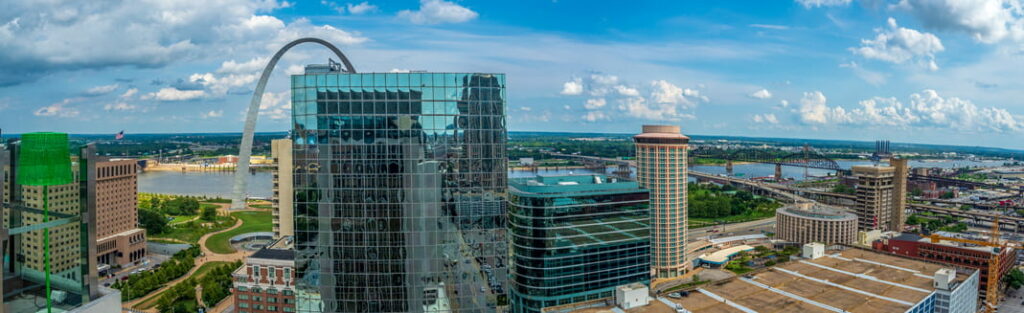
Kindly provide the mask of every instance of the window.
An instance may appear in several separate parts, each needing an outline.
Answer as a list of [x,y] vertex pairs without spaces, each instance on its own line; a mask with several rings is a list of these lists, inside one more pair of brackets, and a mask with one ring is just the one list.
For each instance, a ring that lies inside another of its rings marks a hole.
[[276,268],[274,267],[268,267],[268,276],[272,284],[275,279],[276,277]]
[[239,296],[238,294],[238,299],[241,300],[248,300],[249,298],[249,296],[244,294],[240,294]]
[[238,305],[240,308],[247,308],[249,307],[248,303],[242,302],[238,303]]

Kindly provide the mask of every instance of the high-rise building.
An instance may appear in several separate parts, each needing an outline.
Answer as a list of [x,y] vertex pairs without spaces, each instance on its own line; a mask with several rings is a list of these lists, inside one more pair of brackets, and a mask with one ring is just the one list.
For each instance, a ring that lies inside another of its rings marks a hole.
[[78,312],[112,312],[120,309],[120,293],[98,286],[96,240],[97,204],[101,202],[97,190],[97,159],[94,146],[88,145],[72,154],[66,133],[32,133],[22,135],[20,140],[11,141],[0,154],[0,165],[3,169],[3,208],[5,237],[2,251],[4,284],[3,305],[4,312],[36,312],[43,310]]
[[235,312],[251,312],[255,313],[274,312],[296,312],[294,254],[291,237],[284,237],[247,257],[243,266],[235,270],[232,274],[233,280]]
[[508,251],[505,216],[507,177],[504,74],[477,73],[346,73],[333,66],[307,66],[304,75],[292,75],[295,235],[297,312],[494,312],[507,303]]
[[896,197],[894,185],[895,168],[890,166],[868,165],[852,166],[852,174],[857,178],[856,191],[856,201],[855,212],[858,217],[858,225],[860,230],[868,230],[879,229],[885,231],[891,231],[893,226],[891,220],[896,216],[893,211],[894,201]]
[[688,263],[685,257],[685,248],[687,241],[687,159],[689,138],[681,134],[679,126],[644,125],[641,134],[634,136],[636,147],[637,181],[641,187],[650,191],[651,225],[651,258],[652,274],[657,278],[674,278],[685,273]]
[[276,139],[271,142],[271,152],[273,168],[272,225],[275,239],[279,239],[285,237],[294,235],[294,211],[293,200],[294,196],[293,185],[293,172],[292,153],[293,147],[291,139]]
[[138,227],[137,190],[137,162],[133,160],[96,161],[96,204],[97,220],[96,229],[98,262],[101,264],[127,266],[143,260],[146,255],[146,231]]
[[648,193],[633,182],[610,180],[605,175],[573,175],[511,179],[509,189],[509,227],[512,237],[512,287],[510,291],[512,313],[535,313],[565,310],[601,299],[612,299],[617,286],[639,283],[650,283],[650,231],[648,207]]
[[893,177],[893,187],[892,217],[889,221],[889,230],[893,231],[902,232],[903,230],[906,218],[906,210],[908,182],[907,180],[909,172],[907,159],[890,158],[889,164],[894,168]]

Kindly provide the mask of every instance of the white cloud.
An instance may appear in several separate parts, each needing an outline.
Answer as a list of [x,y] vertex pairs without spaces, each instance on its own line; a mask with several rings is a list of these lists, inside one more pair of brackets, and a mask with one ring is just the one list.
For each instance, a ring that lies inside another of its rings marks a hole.
[[690,108],[696,105],[695,99],[706,102],[710,101],[706,96],[702,96],[698,90],[681,88],[664,80],[656,80],[651,82],[652,89],[651,96],[652,101],[656,103],[674,106],[678,106],[682,109]]
[[887,80],[886,75],[882,73],[869,70],[864,68],[860,65],[855,62],[851,61],[852,62],[840,64],[839,67],[844,68],[848,68],[852,70],[854,74],[866,82],[872,85],[876,86],[880,86],[884,84]]
[[62,2],[58,5],[36,1],[9,1],[0,12],[0,69],[0,85],[23,83],[56,71],[84,69],[99,69],[120,66],[131,66],[143,68],[158,68],[174,63],[211,59],[246,51],[258,52],[250,54],[265,54],[267,50],[277,49],[287,41],[303,37],[320,37],[340,45],[357,44],[366,40],[358,34],[323,25],[313,25],[308,20],[300,18],[288,23],[266,14],[286,4],[272,0],[227,0],[219,1],[185,0],[180,1],[140,0],[127,4],[112,0]]
[[603,98],[596,98],[592,99],[587,99],[584,105],[584,108],[591,110],[599,109],[605,106],[607,101]]
[[147,94],[142,97],[145,100],[154,99],[162,101],[180,101],[197,99],[206,95],[205,91],[201,90],[180,90],[176,88],[161,88],[159,91]]
[[618,94],[622,95],[623,96],[640,96],[640,92],[637,89],[623,85],[615,85],[614,88]]
[[968,34],[977,41],[985,43],[993,43],[1008,38],[1016,40],[1024,39],[1024,8],[1019,0],[903,0],[891,7],[898,9],[904,9],[921,20],[924,27],[931,29],[956,31]]
[[780,102],[779,104],[781,108],[788,108],[789,104],[789,101],[787,100],[780,100]]
[[853,52],[866,58],[880,60],[900,64],[912,59],[931,70],[937,70],[938,67],[934,60],[935,54],[945,50],[939,38],[930,33],[923,33],[919,31],[898,26],[895,19],[888,18],[888,30],[876,29],[877,35],[874,39],[862,39],[860,48],[850,48]]
[[779,122],[776,116],[772,113],[767,113],[765,114],[756,114],[753,116],[753,120],[756,124],[757,123],[778,124]]
[[610,120],[610,118],[602,111],[588,111],[586,114],[581,117],[584,120],[588,122],[594,122],[602,120]]
[[291,118],[291,99],[288,92],[273,93],[271,92],[265,92],[262,99],[259,111],[260,116],[269,118],[273,120],[279,120]]
[[63,100],[60,102],[54,103],[48,106],[42,107],[34,112],[34,116],[55,117],[77,117],[80,113],[80,111],[72,107],[68,107],[68,105],[81,100],[81,98],[68,98]]
[[365,1],[354,5],[351,2],[346,5],[349,13],[356,15],[377,11],[378,7],[376,5],[372,5]]
[[114,103],[107,104],[104,106],[104,110],[109,111],[132,111],[136,109],[137,107],[133,105],[129,104],[125,102],[116,102]]
[[799,111],[801,121],[807,124],[816,125],[836,124],[841,125],[882,126],[904,128],[916,127],[944,129],[967,132],[1018,132],[1024,129],[1024,122],[1004,109],[992,107],[979,107],[970,101],[954,97],[943,98],[934,90],[927,89],[909,96],[909,104],[905,104],[894,98],[885,98],[877,97],[860,101],[857,108],[849,110],[839,106],[829,107],[826,103],[826,98],[820,92],[806,93]]
[[575,78],[571,81],[563,83],[563,88],[560,94],[567,95],[578,95],[582,94],[584,88],[583,86],[582,79],[578,78]]
[[246,62],[239,63],[234,60],[230,60],[223,62],[219,69],[218,67],[217,73],[228,74],[249,73],[263,70],[263,69],[267,64],[270,58],[264,57],[259,57],[257,58],[253,58]]
[[591,80],[596,84],[603,85],[612,85],[618,83],[619,79],[617,76],[608,74],[595,74],[590,75]]
[[127,99],[131,98],[137,94],[139,90],[136,88],[131,88],[127,90],[122,94],[119,97],[123,99]]
[[822,7],[837,6],[845,6],[850,4],[853,0],[796,0],[796,2],[802,5],[806,8]]
[[120,86],[116,84],[98,86],[87,89],[84,93],[84,95],[89,96],[98,96],[108,94],[116,90]]
[[461,23],[469,21],[478,17],[477,13],[465,7],[459,5],[452,2],[440,0],[421,0],[419,10],[417,11],[405,10],[398,12],[398,17],[406,19],[413,23],[419,24]]
[[759,90],[754,92],[748,95],[750,97],[758,99],[768,99],[772,98],[772,94],[767,90],[765,89],[761,89]]
[[783,25],[765,24],[749,24],[750,27],[766,29],[781,30],[786,30],[790,28],[791,27]]
[[223,110],[211,110],[213,111],[206,112],[201,114],[200,117],[204,119],[222,117],[223,115]]

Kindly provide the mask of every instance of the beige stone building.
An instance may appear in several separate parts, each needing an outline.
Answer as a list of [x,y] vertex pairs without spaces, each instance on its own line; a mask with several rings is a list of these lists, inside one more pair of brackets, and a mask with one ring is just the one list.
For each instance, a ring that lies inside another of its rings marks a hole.
[[687,238],[687,151],[689,138],[681,134],[679,126],[644,125],[642,134],[634,136],[636,147],[637,180],[641,187],[650,190],[651,236],[651,261],[652,271],[656,278],[672,278],[685,274],[689,263],[685,257]]
[[892,231],[902,232],[906,219],[907,190],[908,186],[907,180],[909,172],[908,164],[906,159],[895,159],[890,159],[890,165],[894,168],[893,187],[894,196],[892,203],[892,217],[889,221],[889,230]]
[[858,216],[850,212],[816,203],[810,202],[803,202],[777,209],[776,216],[776,235],[778,239],[805,244],[815,242],[827,244],[852,244],[857,240],[858,228]]
[[273,162],[273,189],[272,206],[273,210],[272,219],[273,231],[275,235],[275,239],[294,235],[293,213],[294,215],[293,199],[294,195],[293,186],[292,139],[278,139],[271,142],[271,154]]
[[856,192],[857,196],[855,210],[858,217],[858,227],[863,230],[879,229],[885,231],[893,230],[891,220],[897,216],[893,209],[896,195],[894,178],[896,170],[892,166],[864,165],[852,167],[853,176],[857,179]]
[[146,254],[146,235],[145,230],[138,227],[137,194],[137,162],[133,160],[117,160],[115,161],[100,161],[96,163],[96,205],[97,219],[96,230],[98,263],[103,264],[124,266],[142,260]]

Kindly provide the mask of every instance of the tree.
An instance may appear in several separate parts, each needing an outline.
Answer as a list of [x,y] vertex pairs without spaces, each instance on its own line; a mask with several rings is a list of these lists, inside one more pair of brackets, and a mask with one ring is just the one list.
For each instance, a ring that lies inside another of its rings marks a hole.
[[204,220],[209,221],[213,221],[216,217],[217,213],[215,207],[205,207],[202,209],[201,218]]
[[149,210],[142,209],[138,210],[139,216],[139,222],[146,231],[151,235],[163,233],[167,228],[168,221],[163,214]]
[[940,198],[943,199],[950,199],[954,198],[954,193],[951,191],[947,191],[940,195]]
[[1010,288],[1018,289],[1024,285],[1024,273],[1018,268],[1013,268],[1004,278],[1004,282],[1006,282]]

